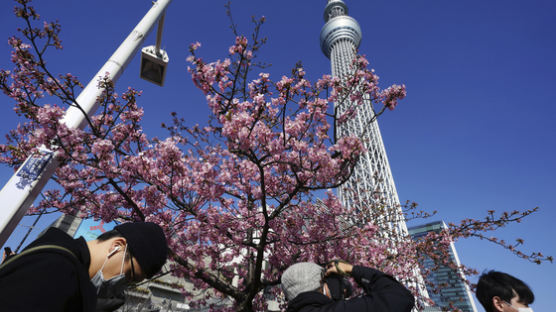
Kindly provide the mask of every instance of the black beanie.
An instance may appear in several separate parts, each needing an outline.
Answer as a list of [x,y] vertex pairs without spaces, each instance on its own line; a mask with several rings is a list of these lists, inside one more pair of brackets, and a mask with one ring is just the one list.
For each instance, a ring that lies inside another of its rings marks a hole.
[[151,222],[135,222],[133,223],[124,223],[117,226],[114,229],[118,231],[127,241],[129,251],[139,264],[146,278],[150,278],[160,270],[166,261],[168,252],[167,242],[162,228],[156,224]]

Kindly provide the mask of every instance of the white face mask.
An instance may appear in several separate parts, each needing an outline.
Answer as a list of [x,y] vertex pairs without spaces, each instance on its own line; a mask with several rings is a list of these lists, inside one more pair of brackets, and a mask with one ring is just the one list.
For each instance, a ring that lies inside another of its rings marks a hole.
[[107,298],[114,297],[121,294],[125,289],[127,285],[127,282],[125,278],[125,274],[123,274],[123,270],[127,248],[127,244],[126,244],[122,261],[121,267],[120,274],[111,278],[107,280],[104,277],[102,271],[108,259],[115,251],[119,250],[119,248],[109,254],[106,258],[100,270],[91,278],[91,282],[97,290],[97,297],[103,298]]
[[530,307],[515,307],[510,303],[505,301],[503,301],[509,305],[514,309],[515,309],[519,312],[533,312],[533,309]]

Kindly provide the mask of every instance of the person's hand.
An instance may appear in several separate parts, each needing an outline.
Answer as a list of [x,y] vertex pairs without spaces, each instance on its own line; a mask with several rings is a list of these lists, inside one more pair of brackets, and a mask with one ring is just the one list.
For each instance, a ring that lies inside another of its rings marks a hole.
[[5,247],[4,250],[2,258],[2,261],[0,263],[5,263],[3,262],[7,260],[16,254],[9,248],[11,247]]
[[352,273],[353,265],[341,260],[333,260],[328,263],[326,267],[327,271],[326,270],[325,276],[332,274],[348,275]]

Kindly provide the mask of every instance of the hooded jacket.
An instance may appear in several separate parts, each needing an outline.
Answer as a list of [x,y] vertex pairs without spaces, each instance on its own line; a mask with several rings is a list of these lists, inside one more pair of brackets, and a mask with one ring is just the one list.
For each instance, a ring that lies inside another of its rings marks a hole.
[[414,305],[414,298],[410,292],[392,277],[377,270],[360,266],[354,266],[351,275],[364,291],[364,295],[354,298],[346,300],[334,301],[323,294],[316,291],[305,292],[300,294],[290,302],[288,304],[287,312],[357,312],[361,311],[378,312],[410,312]]
[[32,311],[40,312],[45,311],[59,312],[64,311],[94,311],[96,302],[96,291],[90,280],[88,272],[90,261],[90,256],[86,241],[81,237],[75,240],[59,229],[49,228],[47,232],[29,245],[26,249],[42,245],[57,245],[68,249],[78,258],[76,259],[66,252],[54,249],[45,249],[24,255],[3,267],[0,271],[0,311],[10,312],[15,311],[19,312]]

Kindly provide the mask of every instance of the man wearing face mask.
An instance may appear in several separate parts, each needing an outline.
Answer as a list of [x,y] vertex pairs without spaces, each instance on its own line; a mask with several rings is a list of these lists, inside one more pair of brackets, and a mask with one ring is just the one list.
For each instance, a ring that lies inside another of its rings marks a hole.
[[[348,311],[355,312],[362,311],[377,312],[381,311],[398,312],[410,312],[414,305],[414,298],[409,291],[392,277],[377,270],[361,266],[355,266],[342,261],[333,261],[328,264],[326,269],[314,263],[308,262],[297,263],[289,267],[283,274],[281,278],[281,285],[288,302],[287,312],[311,312],[328,311],[341,312]],[[347,280],[342,279],[346,276],[351,276],[364,291],[364,295],[353,298],[345,299],[351,295],[351,287],[347,285]]]
[[82,238],[74,239],[59,229],[51,228],[43,235],[33,242],[21,253],[13,257],[0,266],[0,311],[112,311],[123,304],[123,291],[128,284],[150,278],[161,269],[166,260],[168,249],[166,239],[162,230],[158,225],[148,222],[118,224],[112,231],[104,233],[95,240],[87,242]]
[[478,282],[476,292],[477,298],[487,312],[534,312],[529,306],[534,300],[534,295],[530,288],[522,281],[506,273],[494,271],[490,271],[481,275]]

